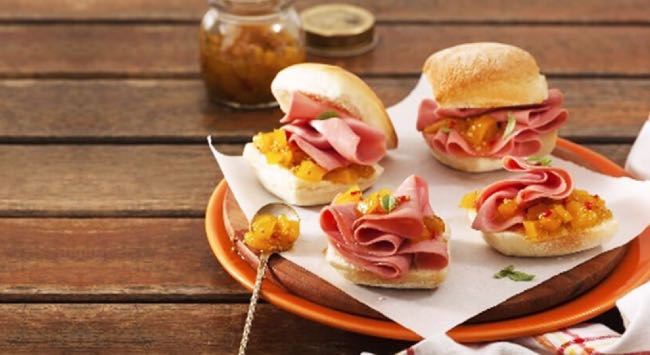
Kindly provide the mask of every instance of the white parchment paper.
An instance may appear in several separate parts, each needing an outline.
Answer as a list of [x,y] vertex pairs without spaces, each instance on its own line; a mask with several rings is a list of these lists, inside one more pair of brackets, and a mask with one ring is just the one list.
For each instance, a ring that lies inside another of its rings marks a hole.
[[[454,171],[439,164],[431,157],[427,146],[415,127],[418,107],[421,100],[432,95],[427,81],[421,78],[413,91],[402,101],[388,110],[399,138],[399,148],[390,152],[381,163],[386,171],[373,188],[396,187],[410,174],[419,174],[429,183],[431,204],[434,211],[449,224],[452,235],[450,243],[451,259],[447,281],[436,290],[391,290],[358,286],[347,281],[326,264],[323,251],[326,247],[326,238],[319,228],[318,215],[320,208],[297,208],[301,218],[301,236],[293,250],[282,254],[288,259],[317,275],[357,299],[424,337],[429,337],[445,332],[465,320],[557,274],[570,269],[600,253],[622,245],[631,240],[650,224],[650,182],[642,182],[626,178],[612,178],[588,170],[558,158],[553,158],[553,165],[563,167],[570,171],[578,187],[601,195],[619,222],[619,231],[611,241],[599,248],[569,256],[548,258],[516,258],[503,256],[490,248],[483,240],[479,233],[471,229],[465,211],[457,207],[461,197],[469,191],[479,189],[510,174],[505,172],[471,174]],[[238,202],[249,219],[261,205],[278,200],[258,183],[252,170],[242,158],[223,155],[210,145],[224,175]],[[494,279],[493,274],[509,264],[514,264],[517,269],[534,274],[536,278],[531,282],[515,282],[508,279]]]

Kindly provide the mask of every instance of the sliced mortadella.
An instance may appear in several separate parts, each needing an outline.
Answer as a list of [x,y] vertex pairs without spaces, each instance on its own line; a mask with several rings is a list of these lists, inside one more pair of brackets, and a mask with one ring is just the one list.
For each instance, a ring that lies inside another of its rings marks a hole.
[[410,175],[395,191],[395,196],[406,196],[406,200],[388,214],[372,214],[362,215],[357,211],[355,203],[327,206],[321,211],[320,220],[321,227],[328,237],[331,246],[335,248],[343,258],[355,265],[386,279],[394,279],[405,275],[412,268],[439,270],[448,265],[447,241],[439,235],[429,239],[419,240],[424,230],[423,218],[432,215],[428,195],[428,186],[422,178]]
[[[295,143],[311,158],[319,165],[328,171],[348,165],[352,163],[363,165],[373,165],[382,159],[387,152],[385,136],[382,131],[330,105],[298,92],[294,92],[288,112],[281,122],[286,124],[282,127],[288,134],[289,141]],[[324,119],[315,119],[325,112],[332,112],[337,116]]]
[[443,109],[438,107],[435,101],[427,99],[421,101],[416,128],[420,131],[424,131],[426,127],[440,120],[450,118],[465,118],[486,115],[490,115],[499,122],[507,122],[511,114],[515,119],[515,126],[512,133],[491,143],[490,149],[480,152],[475,151],[467,141],[457,132],[453,129],[446,133],[439,130],[434,133],[423,133],[427,144],[432,148],[447,154],[463,157],[485,156],[490,157],[503,157],[507,155],[522,157],[536,154],[543,147],[539,136],[556,130],[565,123],[568,118],[568,112],[561,107],[563,100],[563,96],[560,90],[550,88],[548,98],[538,105],[533,105],[510,107],[504,107],[493,109]]
[[497,207],[505,198],[512,199],[520,206],[525,206],[542,198],[549,198],[555,200],[561,200],[569,196],[574,188],[574,183],[569,173],[563,169],[554,167],[531,165],[522,160],[509,156],[504,159],[504,167],[507,171],[524,173],[516,177],[496,182],[486,187],[479,196],[476,202],[477,215],[472,224],[472,228],[483,231],[492,232],[497,232],[505,230],[524,221],[523,210],[506,220],[500,220],[497,216]]

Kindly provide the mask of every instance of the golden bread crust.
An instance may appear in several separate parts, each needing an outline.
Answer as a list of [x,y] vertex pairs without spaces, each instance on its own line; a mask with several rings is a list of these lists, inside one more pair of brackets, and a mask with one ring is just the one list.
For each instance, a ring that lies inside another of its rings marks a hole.
[[433,54],[426,60],[423,69],[424,74],[431,84],[436,102],[443,108],[487,108],[535,104],[540,103],[548,97],[548,88],[545,77],[540,74],[540,69],[531,54],[520,48],[511,45],[489,42],[464,44],[444,49]]

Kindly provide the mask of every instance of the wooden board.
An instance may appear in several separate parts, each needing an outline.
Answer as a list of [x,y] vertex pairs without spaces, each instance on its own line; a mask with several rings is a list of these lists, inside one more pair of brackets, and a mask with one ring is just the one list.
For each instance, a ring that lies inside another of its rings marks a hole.
[[[573,23],[601,22],[606,23],[635,22],[646,23],[650,17],[650,9],[644,0],[620,0],[616,1],[602,0],[562,0],[562,6],[558,6],[556,1],[550,0],[521,1],[517,0],[485,0],[478,2],[471,0],[439,1],[423,0],[349,0],[345,2],[360,5],[372,11],[380,22],[408,21],[429,22],[467,22],[512,23],[532,22]],[[115,0],[109,1],[87,0],[4,0],[0,20],[11,21],[45,21],[49,20],[84,21],[136,21],[197,22],[208,7],[205,0]],[[295,3],[299,10],[324,2],[323,0],[302,0]]]
[[[355,57],[343,58],[310,57],[309,60],[341,65],[359,74],[378,75],[400,75],[420,73],[423,61],[433,52],[460,43],[482,41],[495,41],[513,44],[530,51],[537,60],[545,74],[579,76],[625,76],[646,77],[650,71],[650,45],[650,27],[630,26],[545,26],[432,25],[404,24],[399,26],[381,25],[376,28],[381,40],[373,51]],[[92,25],[81,24],[73,25],[45,24],[40,26],[17,25],[0,25],[0,77],[14,78],[29,77],[135,77],[142,78],[159,77],[176,78],[199,77],[197,25],[124,25],[118,26],[98,24]]]
[[[87,143],[120,142],[138,143],[183,142],[204,143],[207,135],[219,142],[246,142],[255,133],[277,127],[281,115],[280,110],[237,111],[210,104],[205,97],[201,80],[52,80],[38,81],[21,79],[17,80],[0,80],[0,95],[4,100],[0,116],[0,142],[82,142]],[[565,94],[565,105],[571,117],[559,132],[563,137],[581,141],[597,139],[631,143],[650,111],[650,79],[572,79],[557,78],[550,80],[549,86],[560,88]],[[393,105],[406,96],[417,82],[415,77],[399,78],[365,78],[387,107]],[[64,106],[61,102],[71,103]]]
[[[627,247],[623,246],[601,254],[524,292],[514,296],[500,304],[470,319],[467,323],[479,323],[507,319],[535,313],[572,299],[593,287],[610,273],[625,254]],[[273,255],[269,265],[270,273],[269,277],[275,282],[283,286],[289,291],[312,302],[349,313],[376,318],[384,318],[381,314],[356,300],[308,271],[278,255]],[[248,229],[248,223],[232,194],[229,190],[224,200],[224,218],[226,229],[242,257],[255,269],[258,261],[257,256],[240,241],[243,235]],[[555,153],[565,159],[573,157],[571,153],[558,148]]]

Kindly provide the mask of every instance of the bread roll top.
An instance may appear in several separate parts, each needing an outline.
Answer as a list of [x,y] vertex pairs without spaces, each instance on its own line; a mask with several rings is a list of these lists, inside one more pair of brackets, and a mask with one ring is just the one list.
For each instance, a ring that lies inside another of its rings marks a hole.
[[548,88],[546,78],[540,74],[540,70],[535,60],[529,52],[515,46],[498,43],[486,42],[464,44],[448,48],[432,54],[426,61],[422,71],[429,81],[433,89],[433,95],[440,108],[489,108],[538,104],[545,100],[548,95]]
[[383,104],[372,89],[362,80],[352,73],[338,66],[314,63],[302,63],[287,67],[277,74],[271,85],[271,89],[283,112],[287,112],[291,103],[292,93],[297,91],[312,97],[329,103],[347,112],[384,132],[388,150],[397,147],[398,141],[392,124]]

